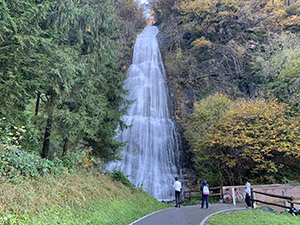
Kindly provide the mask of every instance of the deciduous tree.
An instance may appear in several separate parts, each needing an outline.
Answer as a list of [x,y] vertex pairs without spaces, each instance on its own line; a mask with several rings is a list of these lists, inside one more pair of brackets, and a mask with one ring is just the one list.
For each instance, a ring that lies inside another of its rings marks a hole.
[[215,121],[213,126],[210,130],[203,143],[200,143],[199,148],[205,148],[208,152],[208,158],[217,161],[228,183],[242,183],[246,178],[251,178],[257,182],[272,182],[272,179],[280,179],[277,173],[290,167],[289,160],[300,157],[300,141],[299,118],[292,115],[287,105],[283,103],[278,103],[274,100],[267,101],[262,99],[255,100],[241,100],[234,103],[231,107],[220,119]]

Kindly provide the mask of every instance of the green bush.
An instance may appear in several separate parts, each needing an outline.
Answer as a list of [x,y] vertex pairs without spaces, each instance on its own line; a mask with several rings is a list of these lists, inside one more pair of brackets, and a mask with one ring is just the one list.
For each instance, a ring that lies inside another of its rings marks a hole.
[[60,158],[55,158],[54,160],[42,159],[39,155],[21,150],[15,145],[6,145],[0,144],[0,174],[6,178],[11,181],[17,181],[23,179],[34,178],[40,176],[45,176],[49,174],[56,175],[60,175],[69,170],[74,170],[82,161],[82,159],[85,151],[69,152]]
[[117,181],[123,182],[122,183],[125,185],[129,186],[133,186],[133,184],[129,181],[128,176],[127,176],[120,170],[115,170],[113,171],[108,173],[111,178]]
[[2,117],[1,119],[0,117],[0,144],[17,146],[19,148],[29,152],[37,152],[40,144],[39,137],[38,132],[39,134],[39,130],[34,128],[29,118],[28,121],[24,121],[20,124],[9,121],[6,117]]
[[41,175],[45,175],[49,174],[54,164],[52,161],[45,159],[40,158],[38,155],[31,153],[26,152],[19,149],[15,146],[11,146],[1,145],[0,148],[0,174],[10,180],[16,181],[20,178],[24,178],[27,179],[31,177],[36,177]]
[[85,151],[77,151],[73,152],[68,152],[60,158],[58,159],[62,162],[62,166],[67,168],[70,169],[74,169],[81,163],[85,153]]

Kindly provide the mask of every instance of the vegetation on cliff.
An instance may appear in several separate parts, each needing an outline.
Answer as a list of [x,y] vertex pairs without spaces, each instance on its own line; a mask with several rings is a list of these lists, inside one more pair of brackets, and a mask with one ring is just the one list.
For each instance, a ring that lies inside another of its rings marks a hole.
[[[234,0],[191,0],[185,1],[163,0],[151,0],[152,12],[157,24],[162,28],[161,39],[168,79],[171,93],[177,101],[175,105],[175,117],[181,128],[182,136],[186,139],[185,146],[199,179],[205,178],[215,185],[224,184],[240,184],[248,180],[255,182],[282,182],[290,180],[300,180],[299,155],[300,150],[299,141],[299,119],[300,75],[299,71],[300,47],[299,43],[300,7],[300,1],[270,0],[257,1],[249,0],[240,1]],[[188,161],[184,166],[190,166]]]

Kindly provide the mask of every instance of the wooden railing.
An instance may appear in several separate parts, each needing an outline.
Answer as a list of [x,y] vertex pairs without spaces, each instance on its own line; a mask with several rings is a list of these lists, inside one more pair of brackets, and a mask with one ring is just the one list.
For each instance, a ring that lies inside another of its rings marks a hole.
[[[202,196],[201,193],[200,188],[198,189],[194,189],[188,190],[184,192],[184,198],[187,198],[188,202],[189,201],[193,198],[200,198],[201,200]],[[219,192],[217,193],[210,193],[209,196],[220,196],[221,199],[223,195],[223,190],[222,186],[218,186],[220,187],[210,187],[209,190],[212,191],[219,190]],[[192,194],[195,193],[196,193],[196,195]]]
[[[254,208],[254,204],[257,202],[259,202],[265,204],[279,207],[287,209],[291,211],[294,209],[294,204],[300,204],[300,203],[294,202],[294,197],[292,196],[286,196],[271,194],[258,191],[253,190],[253,188],[251,188],[251,196],[252,208]],[[265,201],[259,200],[256,198],[256,194],[264,195],[267,196],[271,197],[276,198],[287,200],[290,204],[290,206],[279,204],[274,203]]]

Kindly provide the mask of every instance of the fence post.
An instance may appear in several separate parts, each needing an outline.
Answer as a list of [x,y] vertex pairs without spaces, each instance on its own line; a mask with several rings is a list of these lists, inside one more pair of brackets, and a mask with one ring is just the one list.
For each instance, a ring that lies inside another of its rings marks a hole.
[[294,203],[292,202],[290,202],[290,208],[291,206],[290,211],[291,212],[292,212],[294,208]]
[[254,201],[253,204],[253,208],[256,208],[257,206],[257,204],[255,200],[256,200],[256,195],[254,191],[253,196]]
[[251,192],[251,207],[254,208],[253,194],[253,188],[250,188]]
[[252,203],[251,201],[252,208],[256,208],[256,200],[255,202],[256,198],[255,193],[254,194],[253,188],[249,189],[251,190],[251,195]]
[[233,205],[237,205],[236,204],[235,191],[233,187],[232,190],[232,195],[233,201]]
[[[282,190],[282,195],[285,196],[286,196],[285,190]],[[287,200],[284,200],[284,206],[287,206]],[[287,207],[286,209],[285,207],[285,211],[288,211]]]
[[220,189],[220,203],[223,203],[223,186],[221,186]]

